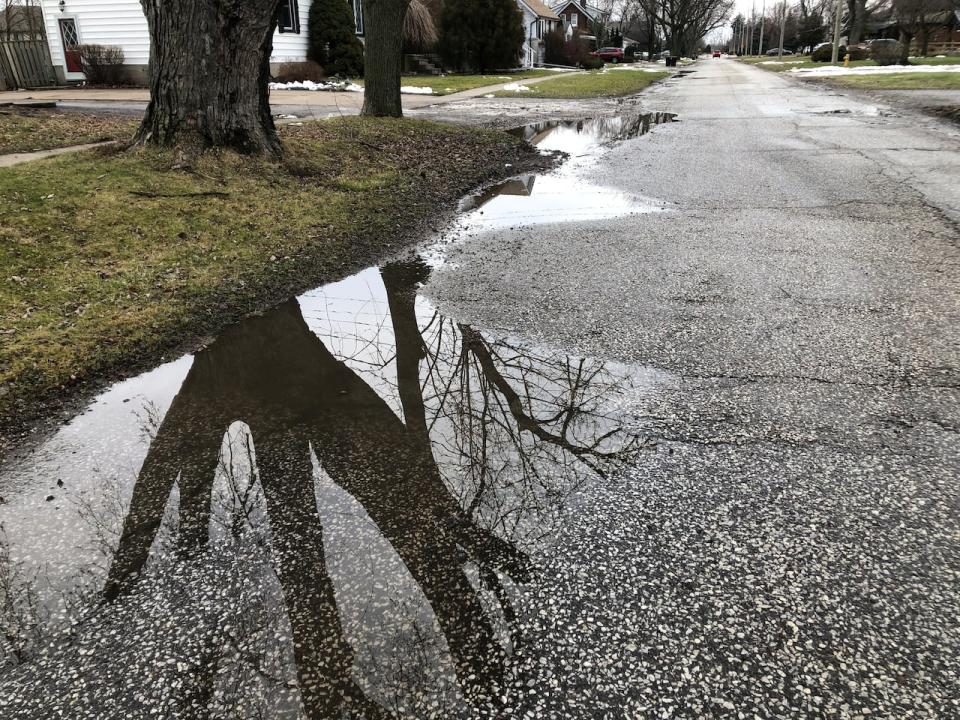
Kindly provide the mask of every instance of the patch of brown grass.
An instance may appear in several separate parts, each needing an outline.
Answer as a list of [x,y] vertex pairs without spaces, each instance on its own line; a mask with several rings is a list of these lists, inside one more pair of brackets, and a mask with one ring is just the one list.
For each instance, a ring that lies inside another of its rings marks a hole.
[[117,115],[101,115],[88,113],[26,108],[12,106],[0,108],[0,154],[30,152],[106,141],[127,139],[131,137],[139,125],[140,119],[136,117]]

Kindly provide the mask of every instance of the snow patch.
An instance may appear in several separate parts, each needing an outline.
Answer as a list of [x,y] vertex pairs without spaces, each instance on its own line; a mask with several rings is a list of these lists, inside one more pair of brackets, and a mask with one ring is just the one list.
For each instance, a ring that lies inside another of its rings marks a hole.
[[788,72],[804,76],[817,77],[851,75],[898,74],[903,73],[960,72],[960,65],[904,65],[849,67],[849,68],[829,66],[814,68],[793,68]]
[[350,81],[338,81],[334,80],[317,82],[307,80],[282,83],[273,82],[269,84],[269,90],[294,90],[317,91],[342,92],[363,92],[363,87],[356,84]]
[[525,85],[518,83],[508,83],[503,86],[503,90],[510,92],[529,92],[530,88]]
[[407,86],[401,86],[400,91],[403,94],[426,95],[434,95],[434,90],[429,87]]

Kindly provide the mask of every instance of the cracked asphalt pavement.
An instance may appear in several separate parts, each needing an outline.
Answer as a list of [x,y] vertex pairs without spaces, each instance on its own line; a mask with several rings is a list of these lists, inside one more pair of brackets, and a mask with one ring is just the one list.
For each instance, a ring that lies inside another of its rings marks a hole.
[[725,60],[701,60],[692,73],[641,96],[643,107],[677,113],[680,121],[610,147],[586,175],[591,182],[666,202],[669,211],[588,222],[556,222],[477,235],[456,246],[424,291],[446,313],[556,348],[670,373],[670,388],[636,403],[636,424],[658,444],[610,486],[587,491],[541,568],[547,582],[541,586],[530,661],[540,687],[553,687],[534,717],[960,718],[960,334],[960,232],[960,135],[956,127],[921,115],[890,109]]

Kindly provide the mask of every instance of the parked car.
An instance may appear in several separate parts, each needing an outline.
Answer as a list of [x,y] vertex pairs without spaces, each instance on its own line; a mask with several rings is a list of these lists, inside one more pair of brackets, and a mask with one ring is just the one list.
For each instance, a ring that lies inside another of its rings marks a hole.
[[605,47],[590,53],[591,56],[598,57],[606,61],[614,63],[623,62],[624,56],[624,52],[622,48],[609,47]]
[[[768,56],[777,56],[781,54],[778,48],[772,48],[764,53]],[[783,56],[793,55],[794,53],[789,50],[785,49],[781,52]]]
[[716,51],[713,51],[712,56],[714,58],[719,58],[721,57],[721,53],[722,52],[714,50]]

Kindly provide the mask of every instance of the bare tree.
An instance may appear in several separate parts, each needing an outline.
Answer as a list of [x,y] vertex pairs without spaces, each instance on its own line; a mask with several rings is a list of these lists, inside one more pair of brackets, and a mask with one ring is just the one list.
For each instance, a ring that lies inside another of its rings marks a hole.
[[150,101],[135,140],[138,144],[174,145],[191,153],[210,146],[228,147],[244,153],[275,157],[281,155],[281,146],[275,130],[268,99],[269,65],[281,0],[141,0],[150,33],[151,57],[149,73]]
[[672,55],[679,56],[691,53],[696,44],[710,31],[722,26],[726,22],[733,5],[733,0],[640,0],[643,8],[659,22],[667,35]]
[[4,0],[0,10],[0,36],[9,39],[16,37],[34,39],[42,39],[43,35],[42,17],[39,0]]
[[400,77],[402,66],[403,29],[410,0],[364,0],[363,7],[366,37],[364,61],[365,75],[364,102],[361,114],[368,116],[402,117],[402,107],[400,89]]
[[930,10],[931,0],[892,0],[893,13],[899,27],[899,41],[901,45],[901,64],[909,64],[910,48],[915,38],[920,35],[922,40],[926,32],[925,23],[926,17]]

